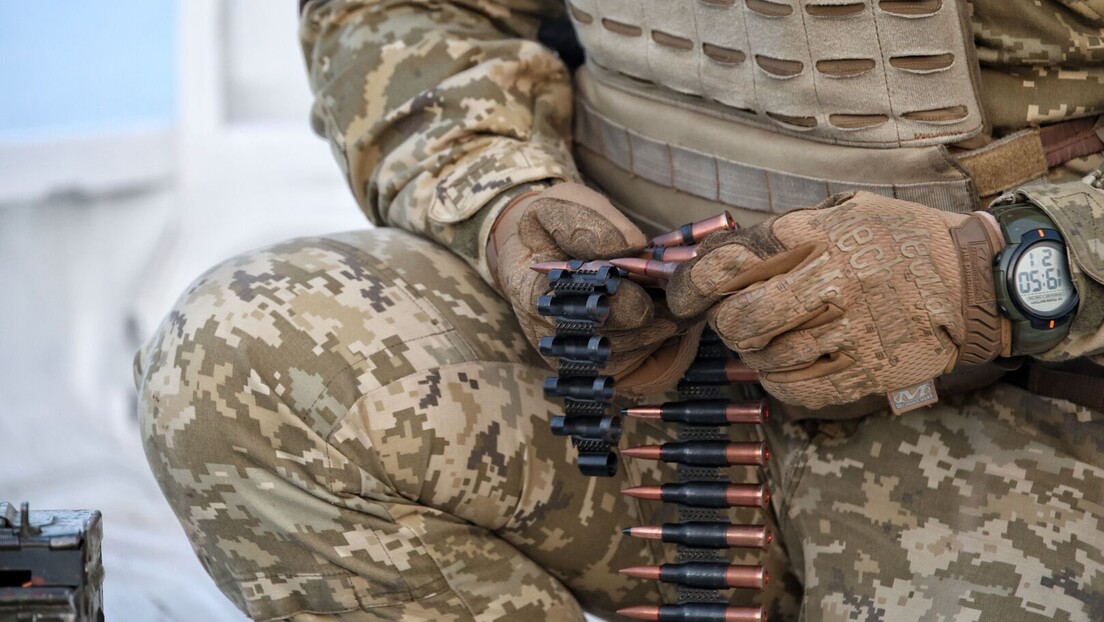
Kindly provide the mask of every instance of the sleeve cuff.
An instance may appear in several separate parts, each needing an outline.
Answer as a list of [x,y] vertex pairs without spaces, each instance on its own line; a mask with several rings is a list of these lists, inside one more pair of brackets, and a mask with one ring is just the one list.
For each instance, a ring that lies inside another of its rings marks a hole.
[[495,219],[515,197],[533,190],[542,190],[557,183],[580,180],[567,150],[548,145],[504,139],[496,141],[473,156],[460,161],[437,184],[436,191],[428,212],[428,218],[435,233],[443,234],[439,239],[471,264],[492,287],[497,287],[487,264],[486,247]]

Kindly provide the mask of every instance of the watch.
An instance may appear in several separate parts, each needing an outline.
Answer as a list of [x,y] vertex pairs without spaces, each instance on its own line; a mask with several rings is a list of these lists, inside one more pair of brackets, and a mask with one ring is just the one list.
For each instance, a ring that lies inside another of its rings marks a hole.
[[1037,354],[1053,348],[1068,334],[1070,323],[1078,307],[1079,299],[1071,278],[1064,239],[1048,216],[1036,206],[1027,202],[992,206],[989,211],[1000,225],[1006,244],[994,257],[994,283],[997,301],[1003,314],[1012,322],[1012,355]]

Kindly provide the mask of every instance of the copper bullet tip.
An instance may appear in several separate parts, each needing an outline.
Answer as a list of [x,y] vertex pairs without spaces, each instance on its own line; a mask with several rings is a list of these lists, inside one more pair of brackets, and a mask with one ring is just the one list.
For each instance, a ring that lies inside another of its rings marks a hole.
[[663,527],[656,525],[649,526],[643,526],[626,528],[624,533],[633,537],[648,539],[661,539],[663,534]]
[[622,454],[630,457],[651,460],[660,460],[662,453],[662,448],[658,445],[647,445],[627,448],[620,450]]
[[661,573],[661,566],[638,566],[636,567],[622,568],[619,573],[647,580],[659,580]]
[[660,619],[660,608],[656,606],[634,606],[617,610],[618,615],[635,619],[657,621]]
[[640,258],[616,258],[609,261],[613,264],[613,265],[630,273],[639,274],[645,274],[645,267],[649,260]]
[[638,407],[633,407],[622,409],[622,415],[632,417],[647,419],[660,419],[662,416],[662,408],[659,406],[642,406]]
[[659,486],[639,486],[623,490],[622,493],[631,497],[659,501],[662,497],[662,488]]
[[635,258],[619,258],[610,260],[610,263],[621,269],[633,274],[642,275],[654,278],[668,279],[678,266],[679,262],[656,261],[647,259]]
[[568,262],[564,261],[549,261],[547,262],[543,262],[532,264],[530,265],[530,269],[542,274],[547,274],[558,269],[568,269]]

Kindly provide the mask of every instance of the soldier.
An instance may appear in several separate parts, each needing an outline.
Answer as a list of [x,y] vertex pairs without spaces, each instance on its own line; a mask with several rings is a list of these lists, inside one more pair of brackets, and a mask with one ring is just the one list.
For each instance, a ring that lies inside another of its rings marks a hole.
[[[730,208],[743,229],[714,236],[671,277],[665,306],[631,283],[615,296],[608,324],[616,372],[626,400],[668,389],[683,369],[705,318],[762,378],[776,414],[765,430],[773,450],[771,520],[779,536],[769,550],[769,590],[735,597],[763,604],[775,620],[1098,620],[1104,618],[1104,471],[1101,467],[1104,333],[1104,191],[1078,179],[1100,166],[1104,123],[1104,6],[1093,0],[679,0],[312,0],[303,4],[302,41],[316,101],[313,127],[328,139],[357,201],[377,229],[287,242],[230,259],[197,279],[136,359],[143,437],[151,465],[205,567],[224,593],[256,620],[581,620],[583,608],[606,616],[620,606],[658,602],[661,587],[617,574],[616,569],[667,562],[656,542],[623,537],[619,528],[653,522],[662,507],[620,495],[621,488],[660,481],[654,462],[628,462],[616,479],[585,479],[573,468],[568,444],[550,435],[547,421],[560,407],[540,397],[546,364],[530,345],[551,329],[533,310],[543,282],[531,262],[632,256],[651,234]],[[536,39],[566,12],[588,55],[573,77],[557,54]],[[625,445],[663,443],[672,431],[638,420],[627,425]]]

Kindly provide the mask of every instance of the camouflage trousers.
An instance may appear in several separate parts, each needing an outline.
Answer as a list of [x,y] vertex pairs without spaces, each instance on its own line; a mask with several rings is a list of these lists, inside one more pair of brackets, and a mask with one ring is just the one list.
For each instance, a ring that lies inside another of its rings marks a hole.
[[[550,435],[547,420],[562,407],[541,397],[546,367],[521,335],[508,306],[469,268],[444,249],[397,230],[383,229],[292,241],[236,257],[202,275],[185,293],[136,360],[142,433],[149,462],[202,563],[224,593],[254,619],[405,621],[581,621],[583,609],[609,616],[616,607],[674,600],[670,589],[617,574],[617,568],[673,561],[675,547],[624,537],[621,527],[674,520],[671,508],[619,495],[622,487],[673,480],[673,470],[650,462],[624,461],[617,479],[586,479],[577,472],[568,440]],[[878,413],[850,422],[793,424],[777,416],[765,430],[774,450],[774,466],[765,473],[733,473],[740,480],[768,478],[776,495],[770,513],[733,515],[738,522],[768,521],[779,536],[765,557],[774,580],[765,594],[734,593],[734,602],[763,602],[774,619],[891,621],[952,620],[1104,620],[1104,428],[1102,414],[998,384],[901,417]],[[629,420],[622,446],[670,440],[673,429]],[[733,561],[757,564],[763,552],[732,551]]]

